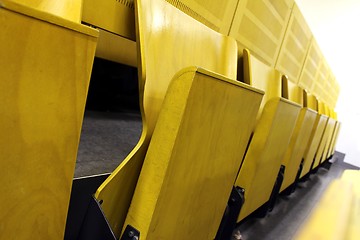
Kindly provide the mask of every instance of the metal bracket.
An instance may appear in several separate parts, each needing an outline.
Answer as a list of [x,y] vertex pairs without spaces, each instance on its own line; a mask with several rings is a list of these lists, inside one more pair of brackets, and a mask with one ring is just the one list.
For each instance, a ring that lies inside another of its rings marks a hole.
[[236,227],[237,219],[239,215],[241,208],[245,200],[245,191],[243,188],[239,187],[233,187],[229,200],[219,227],[215,240],[226,240],[226,239],[230,240],[232,236],[232,233],[235,227]]
[[283,180],[284,179],[285,167],[286,166],[282,165],[281,166],[279,170],[277,178],[275,183],[271,194],[268,202],[268,206],[266,210],[270,211],[270,213],[273,209],[276,203],[277,198],[280,191]]
[[139,240],[140,238],[140,232],[135,228],[130,225],[127,225],[127,226],[121,238],[119,239],[122,240]]

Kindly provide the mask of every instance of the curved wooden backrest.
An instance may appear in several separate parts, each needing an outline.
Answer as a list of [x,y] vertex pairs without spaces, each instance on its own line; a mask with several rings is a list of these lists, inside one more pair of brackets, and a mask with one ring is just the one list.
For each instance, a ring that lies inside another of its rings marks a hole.
[[135,2],[138,53],[140,100],[143,122],[143,131],[138,144],[134,149],[104,183],[100,186],[95,195],[97,199],[103,201],[102,208],[115,234],[119,236],[125,219],[149,142],[153,131],[169,84],[176,73],[185,67],[192,66],[198,66],[236,80],[237,64],[237,43],[231,38],[220,34],[210,29],[179,10],[167,2],[160,0],[145,1],[140,0]]
[[318,111],[318,102],[315,96],[311,94],[307,93],[306,94],[306,98],[304,96],[304,100],[306,99],[306,105],[303,106],[306,107],[307,107],[313,110]]
[[278,98],[282,96],[281,74],[276,70],[265,64],[252,55],[249,50],[245,48],[243,51],[243,79],[244,83],[262,90],[265,92],[260,108],[258,115],[258,119],[259,118],[263,109],[265,105],[270,99],[274,98]]
[[300,106],[282,97],[282,82],[280,73],[250,55],[249,51],[245,50],[243,55],[244,73],[244,80],[260,89],[265,91],[265,94],[261,109],[258,114],[258,120],[237,178],[235,185],[245,189],[245,202],[238,217],[238,221],[243,219],[267,201],[268,201],[278,173],[281,165],[281,161],[285,153],[300,110]]
[[312,131],[317,115],[316,111],[310,109],[306,107],[307,103],[307,95],[305,91],[300,87],[290,81],[284,81],[288,79],[283,79],[283,83],[286,82],[287,84],[288,94],[289,100],[290,100],[304,106],[301,110],[298,118],[293,132],[285,155],[281,164],[285,166],[285,171],[283,180],[282,185],[280,191],[284,190],[292,184],[296,180],[296,176],[298,172],[300,164],[307,146],[308,141],[311,136]]
[[214,239],[218,229],[249,139],[255,122],[262,96],[260,92],[238,81],[227,79],[202,69],[186,69],[180,72],[173,80],[166,95],[146,156],[126,220],[124,227],[130,225],[139,230],[143,239],[165,239],[170,235],[172,240],[192,239]]
[[296,84],[288,80],[287,76],[283,75],[282,77],[283,85],[282,91],[287,93],[288,96],[286,97],[283,95],[285,98],[302,106],[303,106],[304,102],[303,96],[304,97],[303,89]]
[[71,21],[79,23],[81,22],[82,4],[82,0],[64,0],[60,1],[56,0],[6,0],[12,2],[13,2],[44,12],[52,14]]

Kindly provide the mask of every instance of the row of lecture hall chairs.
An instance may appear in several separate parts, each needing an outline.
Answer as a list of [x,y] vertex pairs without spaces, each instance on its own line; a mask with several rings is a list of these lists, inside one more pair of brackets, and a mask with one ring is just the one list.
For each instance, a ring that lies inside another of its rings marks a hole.
[[[296,189],[296,183],[333,156],[340,124],[336,119],[336,113],[310,93],[288,80],[286,76],[258,59],[248,50],[239,51],[236,41],[205,26],[163,0],[137,0],[135,6],[140,100],[143,128],[139,143],[94,193],[76,239],[229,239],[236,224],[261,208],[265,213],[274,207],[277,195],[282,192],[290,193]],[[6,33],[0,36],[2,47],[0,66],[8,66],[0,72],[1,83],[1,103],[0,131],[9,138],[1,138],[0,165],[4,172],[1,178],[0,239],[62,239],[64,231],[76,156],[87,90],[98,34],[96,30],[8,1],[0,0],[0,24]],[[14,67],[5,61],[15,62]]]

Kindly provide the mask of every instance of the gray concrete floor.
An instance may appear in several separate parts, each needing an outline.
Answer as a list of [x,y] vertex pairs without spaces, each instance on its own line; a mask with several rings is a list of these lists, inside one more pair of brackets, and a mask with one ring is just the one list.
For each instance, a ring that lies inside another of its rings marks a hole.
[[115,169],[134,147],[140,138],[142,125],[140,113],[136,112],[131,113],[113,112],[104,112],[86,111],[83,123],[74,177],[81,177],[112,172]]

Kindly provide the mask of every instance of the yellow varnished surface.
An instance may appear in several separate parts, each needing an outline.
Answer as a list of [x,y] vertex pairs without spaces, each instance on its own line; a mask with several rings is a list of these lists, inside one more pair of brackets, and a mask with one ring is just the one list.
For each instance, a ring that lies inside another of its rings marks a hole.
[[137,67],[137,57],[136,42],[117,35],[103,30],[99,30],[99,37],[95,55],[100,58],[105,59],[112,61],[135,67]]
[[[42,21],[50,23],[58,26],[63,27],[95,37],[98,37],[99,34],[97,30],[70,20],[62,16],[54,15],[53,13],[37,8],[33,7],[29,7],[24,3],[18,3],[17,1],[5,0],[0,0],[0,8],[4,8],[34,18],[39,19]],[[24,2],[26,1],[21,1]]]
[[304,156],[304,160],[303,169],[301,174],[301,178],[302,177],[308,173],[311,169],[312,164],[315,158],[317,150],[318,150],[326,125],[328,119],[329,118],[324,115],[318,113],[315,120],[308,143],[304,143],[307,144],[307,145]]
[[329,137],[330,136],[331,124],[329,124],[330,118],[326,116],[326,121],[324,130],[322,136],[315,154],[314,159],[313,169],[319,165],[321,163],[327,140]]
[[184,67],[193,66],[200,66],[209,70],[219,73],[232,79],[236,79],[237,55],[237,46],[234,40],[219,34],[196,21],[167,2],[156,0],[152,1],[140,1],[136,3],[137,25],[137,39],[139,59],[139,73],[140,103],[143,120],[143,132],[138,144],[134,149],[96,192],[96,198],[103,201],[102,208],[114,232],[118,237],[123,226],[144,157],[166,92],[169,84],[174,75]]
[[[235,184],[245,189],[245,202],[238,217],[238,221],[243,219],[267,201],[268,201],[285,153],[301,107],[281,97],[281,77],[279,73],[275,79],[273,74],[257,75],[262,79],[255,79],[257,74],[261,72],[270,73],[272,72],[271,68],[260,62],[254,61],[252,57],[245,57],[249,53],[244,51],[244,74],[245,82],[251,83],[256,87],[266,91],[264,98],[266,101],[259,118],[246,154]],[[278,96],[268,99],[267,93],[277,92]],[[266,84],[263,82],[276,82],[277,80],[278,84]],[[245,79],[249,76],[253,79]],[[271,89],[275,87],[277,90]]]
[[238,42],[240,47],[245,47],[251,50],[252,54],[261,59],[269,65],[274,67],[284,35],[294,1],[292,0],[279,0],[275,1],[267,0],[260,1],[248,0],[240,0],[238,5],[236,11],[229,35],[234,37]]
[[88,86],[96,44],[96,37],[90,36],[31,17],[0,7],[0,26],[1,30],[0,39],[1,46],[0,51],[0,103],[0,131],[2,136],[0,140],[0,168],[2,172],[0,179],[0,239],[63,239],[77,152]]
[[307,107],[313,110],[317,111],[318,109],[318,102],[315,96],[311,94],[307,93],[306,94],[306,106],[304,107]]
[[[301,110],[298,118],[292,135],[285,155],[281,164],[285,166],[285,170],[283,182],[280,191],[282,191],[292,184],[295,180],[299,167],[304,155],[308,142],[310,138],[312,129],[316,120],[317,112],[307,107],[303,107]],[[307,94],[303,90],[294,83],[283,78],[283,85],[286,83],[288,94],[288,99],[299,104],[303,104],[305,96],[308,101]]]
[[297,5],[294,4],[290,18],[284,38],[280,50],[277,61],[276,60],[275,68],[288,76],[291,81],[298,82],[303,66],[310,43],[312,36],[312,34],[304,18]]
[[282,95],[281,74],[274,69],[267,66],[255,57],[251,55],[249,49],[243,49],[243,53],[242,55],[244,67],[243,70],[243,76],[239,76],[239,78],[243,77],[243,81],[247,84],[255,87],[264,91],[265,94],[261,103],[257,119],[259,119],[261,115],[263,109],[266,103],[271,99],[280,97]]
[[337,140],[338,138],[341,126],[341,122],[337,121],[336,122],[336,127],[335,125],[334,135],[331,141],[330,149],[328,154],[328,158],[329,157],[334,154]]
[[312,87],[315,82],[315,78],[320,64],[322,59],[322,54],[320,49],[314,37],[313,39],[312,37],[311,41],[308,53],[307,53],[303,68],[298,82],[299,86],[300,86],[305,89],[310,90],[312,89]]
[[236,81],[223,79],[216,75],[210,76],[204,71],[195,73],[193,69],[185,69],[175,77],[169,88],[147,153],[125,224],[133,226],[141,232],[141,237],[145,239],[175,239],[214,239],[218,228],[246,147],[251,131],[254,125],[262,94],[251,90]]
[[131,40],[135,42],[135,23],[134,4],[134,0],[103,0],[99,2],[98,0],[83,0],[82,18],[81,20],[86,23],[98,27],[107,31]]
[[305,151],[308,143],[311,136],[312,130],[317,116],[316,112],[308,108],[302,108],[296,123],[296,125],[293,133],[286,153],[282,163],[285,167],[285,172],[283,182],[280,191],[284,190],[294,182],[301,162],[304,156]]
[[349,182],[341,180],[335,180],[329,186],[321,198],[316,207],[310,216],[306,221],[294,239],[299,240],[308,240],[310,239],[323,240],[351,239],[346,236],[350,217],[351,217],[353,199],[354,195],[352,186]]
[[165,0],[170,3],[182,11],[200,22],[216,31],[221,33],[225,35],[228,35],[233,18],[235,13],[236,7],[238,4],[239,0],[229,0],[225,1],[221,0],[214,0],[210,1],[206,0]]
[[[335,126],[336,122],[336,120],[330,117],[329,118],[325,131],[325,134],[328,134],[323,137],[327,137],[322,140],[323,141],[325,141],[323,150],[319,149],[322,151],[322,155],[320,161],[320,163],[324,162],[327,158],[328,157],[328,153],[332,139],[334,135]],[[320,146],[321,148],[321,145]]]
[[13,2],[23,5],[27,7],[36,9],[40,11],[46,12],[60,17],[74,22],[80,23],[81,21],[82,1],[80,0],[65,0],[60,1],[56,0],[8,0],[6,1]]

